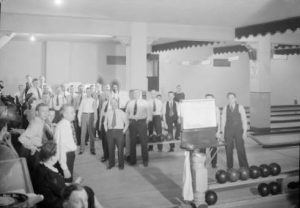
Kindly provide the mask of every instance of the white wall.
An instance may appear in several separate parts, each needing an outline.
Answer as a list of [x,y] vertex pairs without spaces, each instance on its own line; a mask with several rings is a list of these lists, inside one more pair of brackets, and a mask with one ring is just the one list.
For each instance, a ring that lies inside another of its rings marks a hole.
[[290,55],[287,60],[273,60],[272,58],[271,65],[272,82],[271,84],[272,90],[271,99],[271,103],[276,105],[289,104],[294,104],[295,99],[300,103],[300,55]]
[[4,91],[8,93],[16,93],[18,84],[25,84],[25,77],[28,73],[34,77],[38,77],[41,73],[42,65],[42,51],[40,42],[35,42],[33,43],[21,41],[11,41],[0,49],[0,79],[4,81],[6,88]]
[[60,84],[65,82],[78,81],[85,83],[93,83],[97,81],[98,76],[102,77],[106,83],[110,83],[111,81],[116,79],[120,82],[121,88],[125,88],[126,83],[125,74],[126,74],[125,65],[106,65],[106,55],[125,55],[125,47],[120,44],[112,43],[114,42],[90,43],[77,42],[49,41],[46,44],[46,49],[45,58],[42,59],[42,44],[39,42],[32,43],[27,41],[11,41],[0,50],[0,71],[1,79],[5,81],[6,86],[8,93],[13,93],[17,91],[17,85],[20,83],[25,83],[25,75],[28,74],[37,77],[42,74],[43,60],[45,60],[47,82],[52,85]]
[[[217,102],[219,106],[226,104],[226,93],[230,91],[235,92],[237,95],[240,103],[249,107],[249,59],[247,53],[231,54],[214,55],[213,58],[226,58],[239,55],[239,60],[231,62],[231,67],[213,67],[212,64],[208,65],[197,65],[185,66],[180,63],[183,61],[200,61],[206,59],[212,55],[212,47],[194,47],[181,50],[176,50],[160,53],[160,90],[164,95],[171,90],[175,90],[176,84],[181,84],[182,88],[186,95],[187,99],[201,98],[207,93],[211,93],[215,95]],[[271,105],[284,105],[293,104],[296,98],[300,104],[300,55],[292,55],[286,60],[271,60],[271,86],[272,90],[271,97]]]
[[[212,55],[212,47],[194,47],[187,49],[170,51],[168,52],[160,53],[160,88],[163,94],[165,94],[171,90],[175,90],[177,84],[181,85],[187,99],[203,98],[205,94],[210,93],[214,94],[219,106],[226,104],[226,93],[230,91],[235,92],[238,96],[240,103],[244,105],[249,105],[249,68],[248,63],[249,61],[246,53],[239,54],[240,60],[231,63],[231,67],[213,67],[212,64],[208,65],[203,65],[199,64],[195,66],[185,66],[181,65],[181,61],[202,61]],[[234,55],[230,54],[220,55],[215,57],[225,58]]]

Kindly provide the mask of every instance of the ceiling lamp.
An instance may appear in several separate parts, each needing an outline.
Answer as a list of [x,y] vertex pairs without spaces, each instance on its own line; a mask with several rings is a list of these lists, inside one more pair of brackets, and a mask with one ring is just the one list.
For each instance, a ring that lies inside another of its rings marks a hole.
[[58,6],[62,5],[63,1],[64,0],[54,0],[54,4]]
[[36,41],[36,37],[33,35],[30,36],[30,41],[32,42]]

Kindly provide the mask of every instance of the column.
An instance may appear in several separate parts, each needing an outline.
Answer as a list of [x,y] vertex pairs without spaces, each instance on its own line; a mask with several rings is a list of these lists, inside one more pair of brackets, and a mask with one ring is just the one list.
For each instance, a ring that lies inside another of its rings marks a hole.
[[131,41],[130,37],[126,36],[118,36],[114,38],[121,43],[121,44],[125,46],[126,50],[126,65],[125,69],[126,71],[126,75],[125,90],[130,90],[131,86],[130,87],[131,79],[131,61],[131,47],[130,43]]
[[271,72],[270,68],[271,56],[271,44],[270,37],[268,34],[267,36],[258,38],[256,43],[251,45],[256,51],[256,60],[250,60],[250,126],[253,131],[258,132],[268,132],[270,129],[270,125],[271,103],[270,105],[271,97]]
[[147,90],[147,60],[146,56],[147,52],[147,24],[145,23],[132,23],[131,26],[131,35],[130,56],[129,58],[130,62],[130,68],[128,76],[129,81],[128,85],[129,89],[136,89]]
[[192,161],[191,165],[192,181],[194,197],[194,204],[198,207],[201,205],[206,205],[205,198],[205,192],[207,191],[208,187],[208,174],[206,166],[205,167],[206,156],[205,154],[194,151],[191,156],[192,156],[191,161]]

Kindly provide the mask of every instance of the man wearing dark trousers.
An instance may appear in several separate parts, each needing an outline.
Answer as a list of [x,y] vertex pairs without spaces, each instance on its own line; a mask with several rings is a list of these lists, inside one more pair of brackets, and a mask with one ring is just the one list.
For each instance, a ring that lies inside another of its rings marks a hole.
[[[165,105],[164,108],[163,114],[164,116],[164,122],[166,127],[167,125],[168,132],[168,136],[169,140],[173,140],[174,139],[173,134],[173,129],[175,125],[176,132],[175,130],[175,139],[178,140],[179,140],[180,134],[180,128],[179,109],[179,105],[178,103],[174,101],[174,93],[175,92],[171,91],[169,92],[168,93],[168,100]],[[171,142],[169,152],[173,152],[175,147],[175,144]]]
[[[84,87],[84,85],[80,84],[78,87],[78,92],[76,98],[74,107],[76,112],[76,117],[74,121],[74,123],[76,123],[74,127],[75,127],[76,132],[77,144],[79,147],[81,144],[81,127],[79,126],[78,117],[78,113],[79,107],[82,101],[85,96]],[[86,137],[88,138],[88,133]]]
[[110,100],[111,98],[111,93],[110,91],[106,89],[104,92],[104,100],[105,100],[102,105],[102,107],[100,113],[100,122],[99,127],[101,131],[102,143],[103,155],[101,159],[101,162],[105,162],[109,157],[109,153],[107,137],[106,132],[104,127],[104,123],[107,112],[112,109]]
[[124,144],[125,142],[124,135],[127,130],[129,123],[128,125],[128,120],[126,115],[123,111],[118,108],[118,102],[116,99],[112,99],[111,102],[112,109],[108,111],[105,117],[104,124],[104,126],[107,136],[109,151],[109,162],[107,168],[108,169],[110,169],[115,166],[115,146],[117,146],[118,150],[118,160],[119,170],[124,169]]
[[[148,127],[149,133],[149,138],[154,137],[153,134],[153,133],[155,129],[156,136],[158,141],[161,141],[162,129],[162,124],[163,110],[163,106],[162,101],[156,98],[157,92],[154,90],[152,90],[151,93],[151,98],[149,101],[149,106],[151,111],[152,119],[149,123]],[[158,146],[158,150],[161,151],[162,151],[162,146],[160,143]],[[153,150],[153,145],[149,145],[149,146],[148,150],[151,151]]]
[[[217,147],[211,147],[210,149],[210,153],[212,160],[211,162],[212,168],[217,168]],[[217,127],[216,138],[217,140],[220,139],[221,136],[220,135],[221,130],[220,121],[220,111],[218,107],[216,105],[216,117]],[[205,97],[207,99],[215,99],[213,94],[206,94]],[[199,152],[206,153],[206,149],[204,148],[199,150],[201,151]]]
[[141,91],[139,90],[135,90],[134,93],[134,99],[128,103],[127,112],[129,120],[130,142],[130,163],[131,165],[135,165],[137,161],[136,156],[136,143],[137,137],[139,137],[141,145],[143,164],[146,168],[148,165],[148,153],[147,144],[148,140],[147,133],[147,125],[151,118],[150,116],[151,116],[149,108],[147,101],[141,98]]
[[227,97],[229,104],[224,107],[222,113],[222,127],[221,127],[226,145],[225,147],[227,160],[227,168],[229,169],[233,168],[233,153],[234,145],[236,148],[240,167],[248,167],[248,163],[246,154],[245,150],[244,141],[247,137],[247,119],[244,107],[237,103],[236,93],[228,92]]

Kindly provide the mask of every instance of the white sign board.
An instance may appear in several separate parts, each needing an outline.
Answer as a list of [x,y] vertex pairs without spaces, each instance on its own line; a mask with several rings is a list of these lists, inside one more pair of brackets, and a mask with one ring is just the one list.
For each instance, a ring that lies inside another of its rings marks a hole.
[[217,126],[216,117],[216,109],[215,100],[213,99],[198,99],[196,100],[183,100],[180,105],[180,109],[183,123],[182,126],[183,129],[197,129],[202,128],[215,127]]

